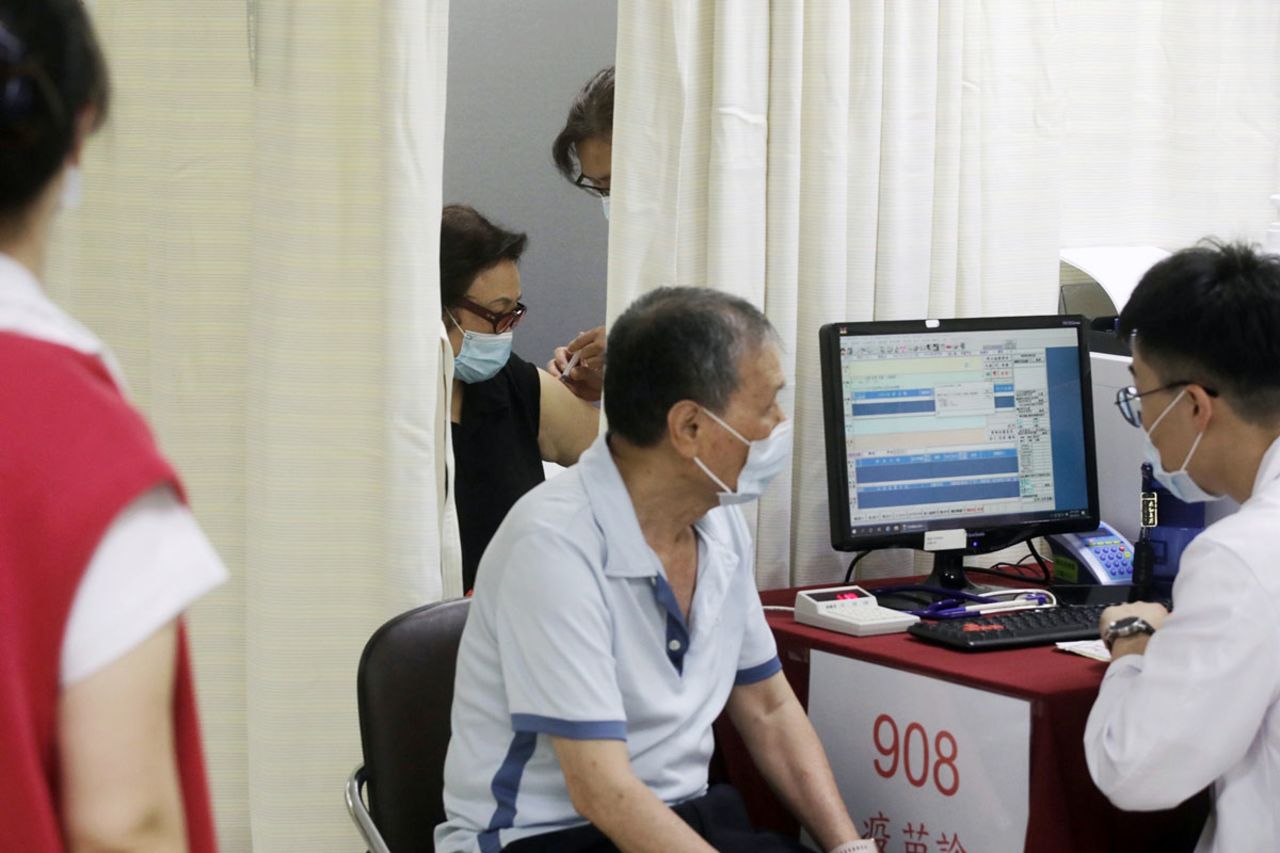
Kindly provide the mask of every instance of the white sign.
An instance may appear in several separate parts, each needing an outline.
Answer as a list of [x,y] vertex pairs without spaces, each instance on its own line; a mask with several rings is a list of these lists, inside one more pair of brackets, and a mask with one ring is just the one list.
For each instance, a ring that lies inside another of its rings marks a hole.
[[958,550],[964,549],[966,545],[966,537],[967,533],[965,529],[951,529],[947,530],[934,530],[926,531],[924,537],[924,550],[929,551]]
[[876,839],[885,853],[983,853],[1023,849],[1029,813],[1030,702],[888,667],[815,650],[810,655],[809,715],[826,750],[840,791],[862,835]]

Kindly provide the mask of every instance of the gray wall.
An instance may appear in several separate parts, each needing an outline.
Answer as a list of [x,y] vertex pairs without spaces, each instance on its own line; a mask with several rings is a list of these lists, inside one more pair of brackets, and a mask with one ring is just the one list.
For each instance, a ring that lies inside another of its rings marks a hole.
[[524,299],[530,310],[515,334],[515,352],[541,366],[578,332],[604,323],[607,227],[599,201],[567,183],[552,166],[549,147],[562,125],[572,98],[595,71],[613,62],[617,16],[615,4],[606,0],[455,0],[451,5],[444,171],[444,201],[470,204],[497,223],[529,234],[530,244],[521,264]]

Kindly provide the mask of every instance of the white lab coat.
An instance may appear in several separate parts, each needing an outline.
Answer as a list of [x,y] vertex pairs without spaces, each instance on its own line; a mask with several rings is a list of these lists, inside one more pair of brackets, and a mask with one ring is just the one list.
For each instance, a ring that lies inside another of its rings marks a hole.
[[1250,499],[1237,512],[1206,529],[1184,552],[1174,588],[1175,610],[1148,643],[1145,654],[1120,657],[1108,669],[1086,727],[1084,743],[1090,773],[1098,787],[1121,809],[1152,810],[1172,807],[1212,783],[1215,809],[1196,849],[1198,853],[1244,853],[1280,850],[1280,439],[1264,454]]

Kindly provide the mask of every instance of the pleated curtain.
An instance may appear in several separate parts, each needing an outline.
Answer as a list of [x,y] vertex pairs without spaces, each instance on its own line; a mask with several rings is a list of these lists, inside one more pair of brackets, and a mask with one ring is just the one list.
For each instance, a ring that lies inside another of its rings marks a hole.
[[[619,14],[608,312],[613,319],[637,296],[661,285],[705,286],[736,293],[762,307],[782,336],[788,387],[783,402],[797,422],[792,466],[756,508],[757,578],[762,588],[837,579],[849,557],[830,548],[817,340],[818,328],[826,322],[1055,313],[1059,249],[1071,245],[1161,241],[1176,246],[1207,233],[1258,237],[1266,220],[1266,197],[1280,182],[1280,89],[1277,5],[1263,1],[1222,4],[1156,0],[1121,4],[1010,0],[856,0],[849,2],[738,0],[621,0]],[[926,565],[907,553],[884,552],[865,561],[869,574],[897,574]]]
[[447,40],[448,0],[99,0],[92,8],[114,78],[112,117],[86,150],[84,207],[62,216],[47,278],[53,296],[112,345],[130,378],[131,393],[184,477],[195,513],[231,570],[232,579],[190,613],[204,732],[222,849],[229,851],[352,851],[360,844],[342,805],[343,782],[360,760],[355,694],[355,669],[365,640],[383,620],[412,606],[460,593],[456,529],[442,500],[448,433],[442,386],[437,264]]

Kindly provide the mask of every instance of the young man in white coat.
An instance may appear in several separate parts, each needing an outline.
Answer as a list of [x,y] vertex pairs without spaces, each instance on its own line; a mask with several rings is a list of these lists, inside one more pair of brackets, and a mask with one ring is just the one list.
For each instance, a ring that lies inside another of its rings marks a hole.
[[1085,730],[1085,750],[1093,781],[1118,806],[1132,811],[1173,807],[1210,784],[1215,805],[1196,852],[1274,851],[1280,843],[1280,625],[1280,257],[1260,255],[1246,246],[1212,244],[1184,250],[1157,264],[1143,278],[1120,316],[1120,331],[1132,343],[1134,386],[1117,395],[1122,415],[1146,432],[1149,458],[1161,483],[1183,501],[1201,501],[1229,495],[1241,504],[1239,512],[1208,527],[1183,553],[1173,592],[1174,613],[1153,602],[1128,604],[1106,609],[1099,626],[1113,656]]

